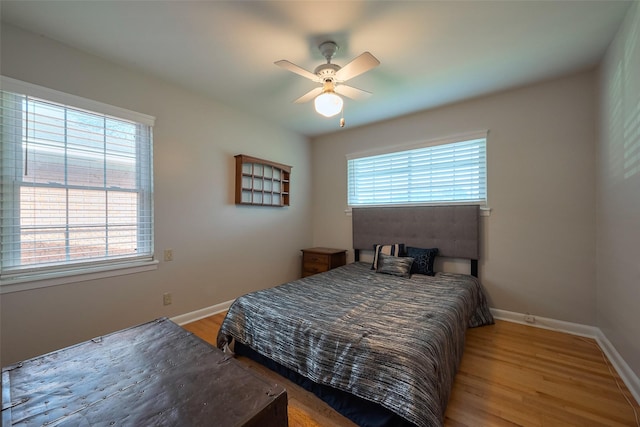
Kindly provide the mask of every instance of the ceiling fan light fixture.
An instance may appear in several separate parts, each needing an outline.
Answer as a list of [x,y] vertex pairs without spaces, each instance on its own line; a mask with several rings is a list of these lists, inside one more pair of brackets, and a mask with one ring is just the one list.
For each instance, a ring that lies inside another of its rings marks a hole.
[[315,108],[318,113],[326,117],[332,117],[338,114],[342,111],[343,105],[343,101],[341,97],[336,94],[332,91],[327,91],[317,96],[314,101]]
[[332,117],[340,113],[343,107],[343,99],[334,92],[335,84],[332,79],[325,79],[322,93],[315,98],[314,103],[316,111],[320,114],[326,117]]

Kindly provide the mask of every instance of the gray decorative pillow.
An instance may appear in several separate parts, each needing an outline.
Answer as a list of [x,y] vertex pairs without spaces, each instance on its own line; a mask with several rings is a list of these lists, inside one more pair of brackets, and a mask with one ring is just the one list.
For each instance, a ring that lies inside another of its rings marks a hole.
[[387,274],[403,277],[410,277],[411,268],[414,261],[412,257],[399,257],[387,255],[380,253],[378,256],[378,261],[377,272]]
[[377,270],[379,254],[383,254],[398,257],[402,256],[404,252],[404,243],[397,243],[395,244],[389,244],[385,245],[377,244],[374,245],[374,257],[371,269]]

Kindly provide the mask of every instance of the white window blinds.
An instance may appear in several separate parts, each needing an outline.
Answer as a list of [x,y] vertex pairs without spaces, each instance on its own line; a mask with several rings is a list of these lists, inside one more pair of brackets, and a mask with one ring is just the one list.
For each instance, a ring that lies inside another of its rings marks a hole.
[[[37,97],[14,91],[8,91],[3,83],[0,123],[0,166],[2,181],[0,185],[0,235],[2,242],[0,249],[0,275],[2,279],[44,272],[81,270],[91,266],[121,263],[125,261],[153,258],[152,130],[153,118],[41,88],[47,98]],[[65,98],[103,110],[116,111],[121,117],[76,107],[49,98]]]
[[486,131],[480,137],[474,133],[472,140],[468,134],[464,140],[447,141],[411,149],[372,155],[354,155],[348,157],[348,206],[407,205],[422,204],[470,203],[486,204],[487,193],[486,174]]

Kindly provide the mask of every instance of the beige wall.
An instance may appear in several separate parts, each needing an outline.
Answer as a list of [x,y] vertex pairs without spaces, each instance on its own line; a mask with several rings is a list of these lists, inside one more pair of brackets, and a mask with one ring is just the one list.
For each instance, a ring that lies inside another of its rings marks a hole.
[[482,246],[479,266],[481,280],[487,289],[492,307],[595,326],[595,112],[595,72],[584,73],[472,100],[361,128],[347,129],[312,140],[313,181],[314,244],[352,249],[351,218],[346,215],[346,154],[389,145],[424,141],[477,130],[489,130],[487,149],[489,205],[492,215],[481,219]]
[[[159,270],[123,276],[0,295],[1,366],[161,316],[171,317],[227,301],[249,291],[272,286],[297,277],[300,273],[300,249],[311,244],[310,218],[311,158],[309,143],[306,138],[228,108],[196,93],[191,93],[143,74],[123,68],[44,38],[3,24],[1,37],[1,73],[6,76],[128,109],[155,116],[154,140],[155,206],[155,254],[160,260],[164,248],[173,248],[174,262],[160,262]],[[286,208],[238,207],[234,205],[234,155],[239,152],[292,165],[291,206]],[[162,306],[162,295],[165,291],[173,293],[173,305]]]
[[634,2],[616,38],[608,50],[600,71],[600,139],[597,152],[597,263],[598,267],[597,284],[597,324],[637,376],[640,376],[640,59],[640,3]]

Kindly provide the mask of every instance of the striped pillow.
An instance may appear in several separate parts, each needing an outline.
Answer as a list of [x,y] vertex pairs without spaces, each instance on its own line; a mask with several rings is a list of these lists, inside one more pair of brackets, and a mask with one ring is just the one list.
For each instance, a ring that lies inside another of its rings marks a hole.
[[414,261],[412,257],[400,257],[390,256],[380,253],[378,259],[378,264],[377,273],[382,273],[407,278],[411,276],[411,268]]
[[371,269],[377,270],[379,254],[381,253],[386,255],[398,257],[404,254],[404,243],[397,243],[395,244],[382,245],[378,244],[374,245],[374,257]]

